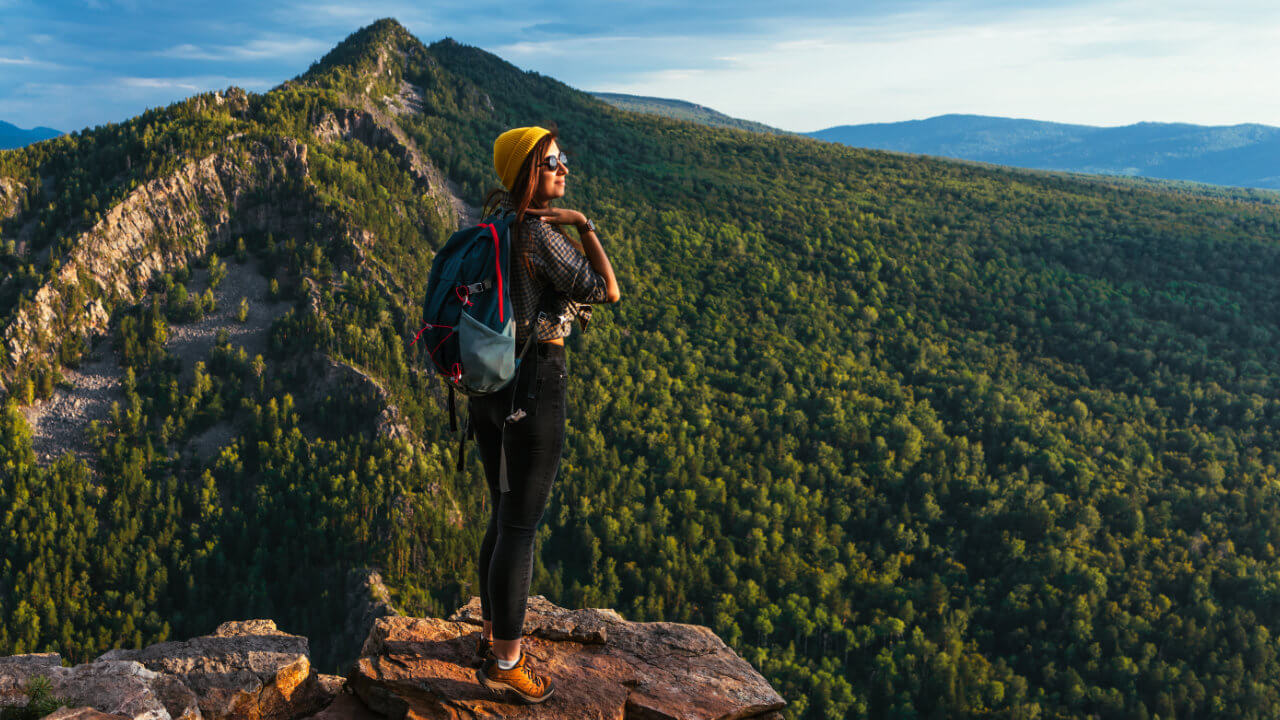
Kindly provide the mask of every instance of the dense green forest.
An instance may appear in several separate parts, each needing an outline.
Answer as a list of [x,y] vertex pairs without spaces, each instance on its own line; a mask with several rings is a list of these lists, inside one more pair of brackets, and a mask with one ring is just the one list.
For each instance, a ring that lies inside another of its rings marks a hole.
[[[55,651],[78,663],[106,650],[208,633],[222,620],[263,617],[311,638],[317,666],[336,673],[350,660],[326,639],[345,616],[345,570],[375,564],[405,613],[444,616],[475,594],[475,557],[489,509],[476,453],[457,477],[442,387],[411,345],[432,250],[453,230],[439,199],[384,148],[314,134],[323,114],[349,106],[386,117],[475,205],[494,184],[491,140],[508,127],[556,122],[572,166],[564,204],[596,219],[624,293],[570,340],[569,429],[564,461],[543,522],[532,591],[566,607],[615,607],[625,618],[706,624],[754,666],[788,699],[787,717],[1264,718],[1280,713],[1280,641],[1266,623],[1280,605],[1277,342],[1280,213],[1270,195],[1018,171],[848,148],[807,139],[716,128],[629,112],[448,38],[427,47],[387,19],[358,31],[305,73],[266,94],[201,95],[128,121],[0,153],[0,174],[27,188],[18,213],[0,226],[6,241],[26,227],[28,247],[1,247],[0,313],[7,319],[31,302],[80,234],[140,183],[215,152],[237,156],[293,138],[309,145],[308,175],[277,178],[254,191],[267,203],[289,197],[288,233],[244,224],[193,266],[268,273],[292,307],[271,325],[269,353],[253,357],[223,336],[187,380],[166,341],[173,328],[209,310],[188,269],[154,278],[144,301],[116,306],[107,342],[126,369],[124,402],[90,432],[97,459],[37,465],[18,403],[48,396],[96,342],[70,333],[12,372],[0,433],[0,653]],[[384,386],[416,440],[388,440],[371,431],[380,409],[319,384],[324,355],[357,367]],[[222,423],[232,436],[207,463],[180,452],[199,434]],[[422,110],[397,116],[385,102],[407,81],[421,90]]]

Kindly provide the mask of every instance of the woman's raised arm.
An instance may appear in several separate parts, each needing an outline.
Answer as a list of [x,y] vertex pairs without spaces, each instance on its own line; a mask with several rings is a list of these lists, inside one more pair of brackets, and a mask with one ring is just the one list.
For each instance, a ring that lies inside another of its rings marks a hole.
[[575,225],[582,240],[582,248],[592,270],[604,280],[604,297],[600,299],[593,299],[592,302],[617,302],[620,298],[620,289],[610,262],[597,234],[588,227],[585,215],[578,211],[561,208],[535,209],[530,208],[525,212],[539,217],[543,222],[559,225]]

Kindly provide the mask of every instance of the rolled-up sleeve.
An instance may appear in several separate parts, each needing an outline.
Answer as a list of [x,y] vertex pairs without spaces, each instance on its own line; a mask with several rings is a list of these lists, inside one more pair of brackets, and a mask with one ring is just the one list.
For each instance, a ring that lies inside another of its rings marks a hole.
[[607,299],[607,284],[604,278],[593,269],[588,258],[576,249],[567,238],[544,223],[540,222],[535,226],[537,235],[536,247],[548,278],[556,289],[573,301],[583,303],[601,303]]

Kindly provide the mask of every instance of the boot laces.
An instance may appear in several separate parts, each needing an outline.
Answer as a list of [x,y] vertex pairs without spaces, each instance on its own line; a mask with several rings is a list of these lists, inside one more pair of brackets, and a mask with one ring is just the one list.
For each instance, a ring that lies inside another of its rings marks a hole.
[[533,685],[540,691],[543,686],[543,679],[535,674],[531,668],[527,663],[523,663],[521,668],[524,675],[532,685]]

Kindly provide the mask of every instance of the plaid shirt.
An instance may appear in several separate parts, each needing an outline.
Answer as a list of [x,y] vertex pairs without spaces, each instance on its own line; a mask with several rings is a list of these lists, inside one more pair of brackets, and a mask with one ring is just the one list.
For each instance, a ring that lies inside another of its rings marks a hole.
[[[572,318],[577,317],[584,331],[591,317],[591,303],[603,302],[607,296],[606,280],[592,268],[587,257],[580,252],[563,232],[534,215],[526,214],[523,224],[524,272],[516,269],[518,262],[513,262],[511,273],[511,294],[516,320],[516,332],[518,347],[522,346],[537,315],[540,295],[548,285],[553,286],[548,291],[552,296],[543,307],[547,309],[548,318],[539,323],[536,334],[539,341],[567,337],[572,331]],[[516,211],[508,196],[504,196],[498,205],[501,210]],[[521,256],[520,249],[517,245],[513,250],[513,260]]]

